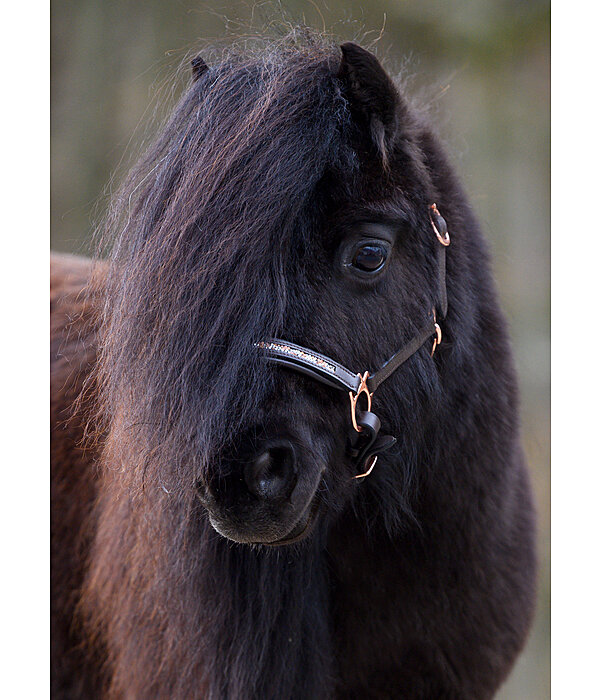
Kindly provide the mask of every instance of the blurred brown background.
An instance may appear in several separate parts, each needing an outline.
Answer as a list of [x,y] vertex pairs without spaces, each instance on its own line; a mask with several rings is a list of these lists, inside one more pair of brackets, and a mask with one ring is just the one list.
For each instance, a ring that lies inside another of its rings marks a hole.
[[113,181],[118,181],[156,125],[156,117],[177,95],[182,83],[169,79],[178,64],[198,46],[216,44],[231,34],[258,33],[271,22],[275,32],[284,20],[324,28],[345,40],[357,39],[366,45],[374,41],[377,53],[389,69],[408,73],[410,91],[431,105],[430,111],[474,204],[493,250],[495,272],[505,310],[511,325],[522,389],[522,416],[525,444],[537,496],[541,566],[537,620],[527,647],[499,697],[505,700],[538,700],[550,698],[549,661],[550,608],[549,564],[549,3],[545,0],[397,0],[391,3],[378,0],[287,0],[283,3],[197,2],[177,0],[53,0],[51,11],[52,33],[51,154],[52,158],[51,241],[53,249],[87,254],[94,225],[101,218]]

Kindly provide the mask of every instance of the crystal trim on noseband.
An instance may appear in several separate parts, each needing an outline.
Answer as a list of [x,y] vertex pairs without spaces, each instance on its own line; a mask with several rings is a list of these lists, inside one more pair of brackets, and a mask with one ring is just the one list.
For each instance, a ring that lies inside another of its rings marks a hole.
[[307,352],[308,351],[302,351],[284,344],[260,341],[262,342],[255,343],[255,346],[266,351],[277,351],[284,354],[301,359],[309,363],[322,368],[330,372],[335,372],[336,367],[317,356]]

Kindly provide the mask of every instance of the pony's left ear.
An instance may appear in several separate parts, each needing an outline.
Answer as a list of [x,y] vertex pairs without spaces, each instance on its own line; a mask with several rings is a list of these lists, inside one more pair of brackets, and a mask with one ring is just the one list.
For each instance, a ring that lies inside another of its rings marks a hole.
[[209,70],[208,66],[205,62],[200,55],[191,60],[192,73],[192,77],[195,82],[203,75]]
[[370,134],[385,163],[387,162],[387,152],[396,134],[398,119],[398,111],[401,101],[394,84],[375,56],[355,43],[349,42],[341,45],[342,59],[337,77],[343,82],[351,109],[365,120],[370,130]]

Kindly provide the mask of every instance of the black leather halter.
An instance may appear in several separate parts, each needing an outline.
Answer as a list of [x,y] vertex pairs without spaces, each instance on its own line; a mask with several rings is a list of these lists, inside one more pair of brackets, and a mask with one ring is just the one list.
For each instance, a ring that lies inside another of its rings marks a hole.
[[[256,343],[256,347],[263,352],[267,360],[276,364],[302,373],[332,388],[349,392],[351,408],[352,428],[349,451],[360,472],[353,478],[362,478],[370,474],[377,460],[377,455],[393,446],[397,439],[389,435],[379,436],[380,419],[370,411],[374,392],[381,384],[433,336],[432,357],[441,340],[442,332],[438,322],[446,318],[447,308],[446,275],[446,248],[450,243],[447,224],[433,203],[429,208],[430,221],[440,245],[436,250],[439,299],[423,326],[411,340],[383,364],[377,372],[371,374],[367,371],[361,374],[353,372],[329,357],[299,345],[277,338]],[[363,412],[356,407],[360,394],[366,394],[367,410]]]

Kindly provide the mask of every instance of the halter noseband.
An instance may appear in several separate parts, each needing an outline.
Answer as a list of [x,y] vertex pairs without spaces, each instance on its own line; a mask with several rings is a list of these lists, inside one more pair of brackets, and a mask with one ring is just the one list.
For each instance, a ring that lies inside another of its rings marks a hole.
[[[376,389],[407,360],[420,349],[427,340],[434,336],[431,357],[442,340],[442,333],[438,322],[445,318],[447,310],[446,273],[446,248],[450,243],[447,224],[433,203],[429,208],[429,219],[440,245],[436,250],[439,297],[437,308],[433,308],[430,316],[422,328],[409,342],[385,362],[379,370],[372,375],[368,371],[356,374],[329,357],[291,342],[275,338],[254,344],[262,352],[268,361],[304,374],[330,387],[349,392],[352,427],[350,438],[350,453],[358,468],[365,470],[354,477],[358,479],[368,476],[375,466],[378,454],[392,447],[396,439],[390,435],[379,436],[380,420],[371,410],[373,395]],[[360,411],[357,407],[358,399],[363,393],[366,397],[367,411]]]

